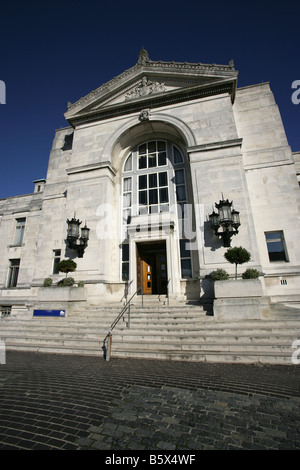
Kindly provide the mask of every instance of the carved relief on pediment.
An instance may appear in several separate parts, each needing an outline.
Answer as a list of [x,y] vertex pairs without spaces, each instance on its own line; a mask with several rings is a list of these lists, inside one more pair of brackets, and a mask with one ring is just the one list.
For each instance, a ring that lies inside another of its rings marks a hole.
[[163,83],[149,81],[145,75],[141,80],[138,86],[135,87],[135,88],[125,95],[125,99],[126,101],[132,99],[146,96],[151,94],[163,92],[165,91],[165,84]]

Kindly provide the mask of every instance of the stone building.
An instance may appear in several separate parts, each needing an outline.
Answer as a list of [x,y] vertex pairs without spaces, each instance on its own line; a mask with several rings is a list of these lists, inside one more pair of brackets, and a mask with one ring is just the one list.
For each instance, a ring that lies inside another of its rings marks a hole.
[[[122,299],[125,294],[168,295],[170,301],[210,300],[213,296],[208,275],[219,267],[234,275],[234,267],[225,260],[224,237],[218,237],[212,229],[209,215],[216,210],[215,203],[232,202],[231,208],[240,218],[239,232],[230,238],[231,246],[242,246],[251,253],[251,261],[239,269],[241,274],[247,267],[259,270],[263,297],[274,301],[298,299],[300,284],[299,210],[300,204],[299,179],[299,152],[293,155],[288,143],[278,108],[268,82],[237,88],[238,74],[232,61],[227,65],[154,61],[142,50],[135,65],[74,103],[69,103],[65,116],[69,126],[55,132],[46,179],[34,181],[34,193],[0,200],[0,303],[3,311],[31,311],[35,308],[75,306],[78,302],[96,305]],[[59,304],[55,289],[50,289],[53,298],[45,297],[44,279],[50,277],[55,285],[64,275],[56,272],[57,261],[68,258],[76,260],[75,282],[84,281],[84,295],[74,288]],[[85,228],[89,228],[87,246],[80,246],[80,237],[68,245],[67,235],[75,235]]]

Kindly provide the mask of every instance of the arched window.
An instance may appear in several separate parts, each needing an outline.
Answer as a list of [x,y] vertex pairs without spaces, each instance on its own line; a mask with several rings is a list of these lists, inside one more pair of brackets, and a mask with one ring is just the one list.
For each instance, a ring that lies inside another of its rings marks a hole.
[[[122,240],[123,244],[122,259],[122,280],[128,279],[129,267],[129,257],[127,229],[131,222],[131,218],[135,216],[175,211],[180,225],[186,216],[185,206],[188,202],[187,198],[185,166],[185,160],[179,148],[170,141],[162,140],[152,140],[143,143],[134,148],[125,160],[123,168],[122,179]],[[182,277],[191,277],[191,255],[184,249],[185,243],[181,239],[180,244]]]
[[170,208],[177,204],[183,205],[187,202],[186,193],[184,161],[183,157],[179,149],[173,144],[167,141],[159,140],[153,140],[142,144],[135,148],[125,160],[123,172],[123,225],[130,223],[131,216],[164,212],[169,212]]

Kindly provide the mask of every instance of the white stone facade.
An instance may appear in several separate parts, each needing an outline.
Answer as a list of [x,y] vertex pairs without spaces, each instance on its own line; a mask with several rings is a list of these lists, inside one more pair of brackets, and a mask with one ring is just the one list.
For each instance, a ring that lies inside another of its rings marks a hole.
[[[299,174],[299,152],[293,155],[287,141],[279,111],[268,83],[237,89],[238,74],[233,65],[213,65],[159,62],[150,60],[145,50],[141,52],[136,65],[75,103],[69,105],[65,116],[70,126],[56,131],[50,155],[46,180],[36,181],[33,194],[0,200],[0,305],[17,309],[51,306],[41,302],[41,289],[45,278],[50,277],[55,284],[63,275],[53,273],[54,258],[73,258],[77,264],[77,270],[72,275],[76,281],[85,281],[85,295],[78,301],[95,305],[123,298],[126,286],[125,273],[129,282],[129,293],[133,293],[142,285],[147,289],[140,262],[148,257],[150,293],[165,294],[174,299],[204,299],[211,296],[207,275],[221,267],[233,275],[234,269],[224,258],[225,248],[211,229],[208,217],[213,207],[222,197],[229,199],[240,213],[241,224],[238,235],[232,238],[231,246],[244,246],[251,254],[251,262],[239,267],[240,273],[250,267],[260,270],[264,296],[274,299],[297,299],[300,289],[299,209],[300,205]],[[67,221],[73,214],[91,229],[88,245],[81,259],[66,246]],[[185,202],[189,207],[193,241],[189,250],[180,253],[180,233],[177,202],[184,190],[177,181],[185,174]],[[266,235],[270,233],[279,234],[283,239],[276,242],[284,247],[285,260],[270,260]],[[129,198],[131,214],[128,226],[121,221]],[[131,154],[134,168],[126,173],[124,165]],[[141,171],[139,158],[148,158],[146,171]],[[24,222],[22,241],[16,241],[16,231],[21,230]],[[152,214],[141,213],[142,199],[146,210]],[[122,246],[125,242],[127,251],[122,260]],[[17,275],[17,282],[11,281],[12,271]],[[141,157],[142,148],[147,148],[147,156]],[[157,147],[151,154],[151,142]],[[168,159],[159,165],[159,158],[164,158]],[[76,305],[76,295],[71,305]]]

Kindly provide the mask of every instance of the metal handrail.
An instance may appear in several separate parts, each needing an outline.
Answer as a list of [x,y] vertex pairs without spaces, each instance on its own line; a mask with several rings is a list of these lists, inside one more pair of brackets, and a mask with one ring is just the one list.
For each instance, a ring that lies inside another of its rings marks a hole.
[[123,307],[121,311],[111,325],[108,333],[104,339],[103,342],[103,350],[105,350],[105,343],[108,337],[111,335],[112,331],[116,326],[118,322],[119,322],[126,312],[130,307],[131,302],[133,298],[141,289],[142,288],[138,288],[136,291],[130,298],[126,303],[124,307]]

